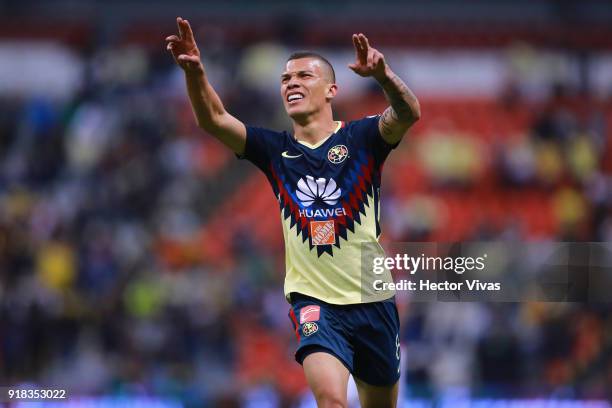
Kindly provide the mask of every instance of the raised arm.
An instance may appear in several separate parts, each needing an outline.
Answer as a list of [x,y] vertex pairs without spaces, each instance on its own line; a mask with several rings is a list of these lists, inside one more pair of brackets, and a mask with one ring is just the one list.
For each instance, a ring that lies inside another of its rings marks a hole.
[[420,105],[415,95],[407,86],[390,68],[386,62],[383,54],[369,45],[367,37],[362,34],[353,34],[352,38],[356,53],[356,62],[348,66],[359,75],[364,77],[373,76],[381,86],[390,105],[383,113],[379,121],[379,131],[386,142],[392,144],[399,142],[408,129],[420,118]]
[[177,22],[179,34],[166,37],[167,48],[172,54],[175,61],[184,71],[187,89],[191,104],[198,126],[218,139],[236,153],[243,155],[246,143],[246,129],[244,124],[226,111],[220,98],[208,81],[205,70],[200,58],[200,53],[194,38],[192,30],[188,21],[178,17]]

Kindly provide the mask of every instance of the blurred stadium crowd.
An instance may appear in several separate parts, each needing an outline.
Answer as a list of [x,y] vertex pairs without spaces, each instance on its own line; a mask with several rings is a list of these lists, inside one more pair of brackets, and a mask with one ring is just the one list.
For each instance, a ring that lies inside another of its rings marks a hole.
[[[163,49],[164,32],[156,32],[159,50],[135,44],[80,48],[7,40],[0,43],[3,64],[16,49],[25,59],[30,48],[76,62],[81,67],[70,80],[37,85],[39,92],[5,84],[0,95],[0,384],[39,383],[67,387],[74,395],[160,395],[179,398],[187,406],[297,406],[307,400],[302,370],[293,360],[294,340],[282,291],[284,259],[276,203],[265,180],[254,168],[240,161],[195,126],[180,73]],[[578,82],[553,75],[544,78],[545,91],[529,82],[529,68],[543,64],[544,52],[524,45],[503,54],[503,66],[519,66],[494,92],[419,92],[418,76],[409,69],[398,71],[421,97],[423,119],[387,161],[383,186],[383,232],[385,241],[539,240],[612,241],[611,181],[612,161],[612,87],[594,92],[587,77]],[[612,318],[610,304],[542,303],[507,304],[449,303],[412,303],[402,297],[405,394],[411,396],[549,397],[612,400]],[[208,71],[228,110],[247,123],[283,129],[288,127],[274,83],[290,48],[280,44],[225,49],[204,39],[201,45]],[[351,82],[349,96],[337,100],[336,118],[346,121],[382,111],[386,103],[376,85],[360,79],[361,86]],[[348,63],[348,47],[325,49],[333,62]],[[34,68],[52,77],[66,65],[40,62]],[[411,60],[412,50],[394,45],[389,55]],[[28,82],[28,69],[7,79],[17,84]]]

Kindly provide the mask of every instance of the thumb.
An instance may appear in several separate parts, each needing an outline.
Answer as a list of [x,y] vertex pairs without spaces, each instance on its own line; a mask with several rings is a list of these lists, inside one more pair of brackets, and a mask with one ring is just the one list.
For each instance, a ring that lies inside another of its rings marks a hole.
[[348,64],[348,67],[352,70],[356,72],[357,72],[358,66],[359,65],[352,63],[354,64]]

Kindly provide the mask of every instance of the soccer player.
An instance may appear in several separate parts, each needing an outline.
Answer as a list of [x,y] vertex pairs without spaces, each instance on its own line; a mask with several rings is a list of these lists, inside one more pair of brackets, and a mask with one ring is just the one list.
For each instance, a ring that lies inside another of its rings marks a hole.
[[188,93],[198,126],[220,140],[240,157],[249,160],[265,173],[279,202],[286,252],[285,296],[291,304],[289,313],[298,341],[296,360],[303,365],[305,376],[319,407],[346,407],[348,376],[353,373],[362,407],[395,407],[397,402],[400,357],[399,346],[399,321],[393,292],[381,291],[365,297],[362,286],[361,265],[362,244],[369,244],[375,253],[384,255],[379,243],[379,194],[382,165],[390,151],[395,148],[407,131],[420,117],[420,108],[416,97],[387,64],[382,53],[370,46],[365,34],[353,34],[352,39],[357,59],[348,67],[361,76],[374,78],[381,86],[390,105],[382,114],[347,123],[333,120],[331,104],[338,91],[333,66],[323,57],[313,52],[299,52],[290,56],[280,77],[280,92],[286,111],[293,123],[293,132],[278,132],[246,125],[226,111],[219,97],[209,82],[189,22],[179,17],[177,21],[179,34],[166,37],[167,48],[184,72]]

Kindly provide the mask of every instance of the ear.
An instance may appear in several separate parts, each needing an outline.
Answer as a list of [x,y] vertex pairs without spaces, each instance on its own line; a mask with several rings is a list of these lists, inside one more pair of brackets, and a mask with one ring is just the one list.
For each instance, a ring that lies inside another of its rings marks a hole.
[[333,99],[336,95],[338,90],[338,88],[337,84],[330,84],[327,86],[326,93],[326,98],[329,100]]

